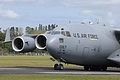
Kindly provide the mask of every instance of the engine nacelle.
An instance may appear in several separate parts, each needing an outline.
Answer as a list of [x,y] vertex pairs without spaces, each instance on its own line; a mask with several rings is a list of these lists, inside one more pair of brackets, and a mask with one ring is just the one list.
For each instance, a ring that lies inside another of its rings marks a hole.
[[47,37],[43,34],[41,34],[37,36],[35,40],[35,44],[38,49],[40,49],[45,50],[46,48],[46,43]]
[[19,52],[30,52],[34,50],[36,48],[35,43],[35,39],[30,37],[23,36],[19,36],[15,38],[14,39],[12,42],[12,46],[14,51]]

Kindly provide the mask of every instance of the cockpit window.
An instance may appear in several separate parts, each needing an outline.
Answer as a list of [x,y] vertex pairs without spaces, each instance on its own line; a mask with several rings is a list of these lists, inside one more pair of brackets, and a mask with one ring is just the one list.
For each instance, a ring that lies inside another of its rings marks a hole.
[[60,33],[64,36],[66,36],[65,31],[63,31]]
[[60,33],[60,31],[55,31],[54,33],[55,35],[59,35]]
[[51,31],[51,35],[54,35],[54,31]]
[[68,31],[63,31],[60,33],[64,36],[71,37],[70,32]]
[[47,31],[46,34],[51,34],[51,31]]
[[62,32],[58,31],[51,31],[51,35],[58,35],[62,34],[64,36],[71,37],[71,35],[69,31],[60,31]]
[[71,37],[70,33],[71,32],[67,31],[66,32],[67,37]]
[[51,34],[54,35],[59,35],[60,33],[60,31],[52,31]]

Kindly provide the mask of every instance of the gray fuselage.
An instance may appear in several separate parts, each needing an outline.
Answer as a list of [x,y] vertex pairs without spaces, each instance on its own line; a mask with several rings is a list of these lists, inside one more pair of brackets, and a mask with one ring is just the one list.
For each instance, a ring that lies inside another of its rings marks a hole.
[[114,32],[115,28],[105,26],[97,24],[92,25],[88,24],[69,24],[71,25],[64,26],[60,27],[62,26],[56,28],[52,31],[51,32],[47,38],[46,45],[47,49],[51,56],[53,56],[56,60],[67,63],[81,65],[103,65],[110,66],[115,65],[108,60],[107,59],[108,56],[120,48],[120,44],[119,43],[116,39],[115,34]]

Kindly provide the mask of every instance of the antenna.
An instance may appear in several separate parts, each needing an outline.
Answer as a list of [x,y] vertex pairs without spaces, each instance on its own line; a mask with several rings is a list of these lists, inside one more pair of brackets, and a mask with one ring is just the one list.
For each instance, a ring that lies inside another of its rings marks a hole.
[[72,21],[69,21],[69,25],[71,22]]
[[100,18],[96,19],[97,24],[99,24],[99,19]]

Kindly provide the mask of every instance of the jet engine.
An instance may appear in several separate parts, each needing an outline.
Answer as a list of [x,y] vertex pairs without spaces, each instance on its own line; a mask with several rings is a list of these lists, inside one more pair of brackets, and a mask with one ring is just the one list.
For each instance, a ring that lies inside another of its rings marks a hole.
[[40,49],[45,50],[46,48],[46,43],[47,37],[43,34],[41,34],[37,36],[35,40],[35,44],[38,49]]
[[15,38],[14,38],[12,42],[12,46],[14,51],[19,52],[30,52],[34,50],[36,48],[35,44],[34,40],[35,42],[35,39],[31,37],[23,36],[19,36]]

